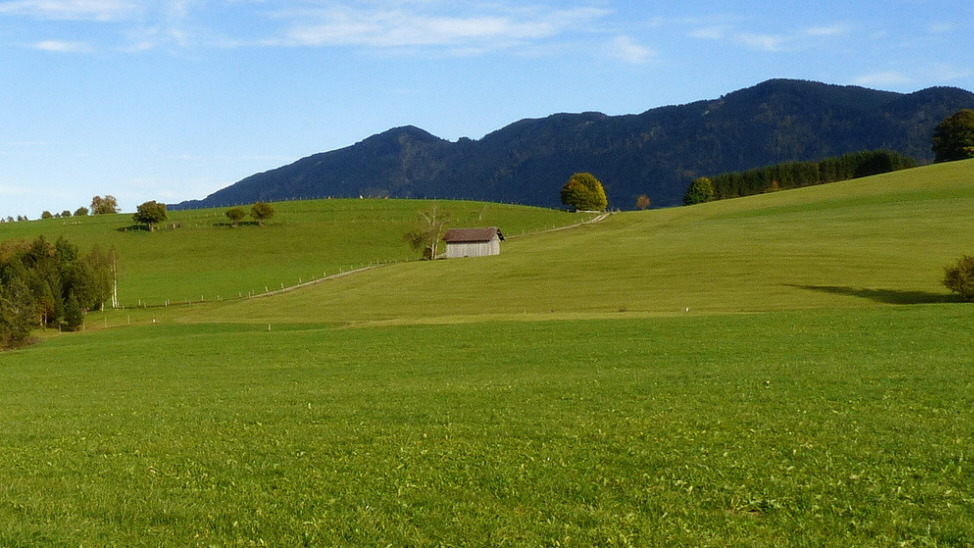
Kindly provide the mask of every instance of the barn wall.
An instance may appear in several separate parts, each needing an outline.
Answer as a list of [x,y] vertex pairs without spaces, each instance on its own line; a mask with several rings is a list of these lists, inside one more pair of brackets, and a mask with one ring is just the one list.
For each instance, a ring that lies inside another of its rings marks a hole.
[[495,238],[489,242],[457,243],[447,243],[447,258],[479,257],[499,254],[499,240]]

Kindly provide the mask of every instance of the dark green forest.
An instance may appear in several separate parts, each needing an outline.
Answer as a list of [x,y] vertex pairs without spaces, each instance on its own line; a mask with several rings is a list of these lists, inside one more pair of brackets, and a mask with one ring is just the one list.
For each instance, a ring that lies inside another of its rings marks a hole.
[[725,199],[752,195],[772,191],[789,189],[841,181],[915,167],[917,163],[915,159],[895,152],[879,150],[853,153],[817,161],[791,162],[739,172],[724,173],[711,178],[714,192],[714,199]]

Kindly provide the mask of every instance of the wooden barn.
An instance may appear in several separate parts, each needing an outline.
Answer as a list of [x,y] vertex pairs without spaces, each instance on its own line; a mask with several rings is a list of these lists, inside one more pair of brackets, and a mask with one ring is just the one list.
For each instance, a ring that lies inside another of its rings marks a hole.
[[500,241],[505,240],[502,233],[498,227],[489,227],[487,228],[465,228],[449,229],[444,238],[446,245],[446,258],[477,257],[495,255],[500,255]]

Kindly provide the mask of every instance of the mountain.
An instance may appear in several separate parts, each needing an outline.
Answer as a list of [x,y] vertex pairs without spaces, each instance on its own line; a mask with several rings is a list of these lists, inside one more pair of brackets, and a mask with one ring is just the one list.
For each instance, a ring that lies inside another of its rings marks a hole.
[[648,194],[656,207],[681,204],[683,194],[691,179],[790,161],[817,160],[863,150],[885,149],[907,154],[922,162],[931,161],[930,138],[939,121],[963,108],[974,108],[974,93],[957,88],[935,87],[907,94],[805,81],[776,79],[728,94],[718,99],[652,109],[637,115],[609,116],[599,113],[557,114],[541,119],[523,119],[476,140],[464,138],[452,143],[413,126],[395,128],[339,150],[312,155],[287,166],[253,175],[201,199],[173,205],[172,210],[302,198],[375,196],[473,199],[558,207],[561,187],[574,172],[589,171],[602,180],[611,206],[630,210],[639,194]]

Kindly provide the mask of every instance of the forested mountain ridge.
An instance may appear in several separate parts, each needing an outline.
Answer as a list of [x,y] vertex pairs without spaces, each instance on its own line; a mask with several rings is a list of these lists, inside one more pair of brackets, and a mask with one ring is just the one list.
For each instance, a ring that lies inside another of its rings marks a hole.
[[974,108],[974,93],[957,88],[935,87],[908,94],[793,80],[771,80],[715,99],[652,109],[637,115],[609,116],[600,113],[556,114],[545,118],[521,120],[476,140],[464,138],[452,143],[413,126],[394,128],[342,149],[313,155],[286,166],[250,176],[205,198],[174,205],[174,209],[329,196],[382,196],[422,198],[461,198],[558,207],[560,188],[574,172],[590,171],[603,181],[610,207],[632,209],[637,196],[646,193],[657,207],[681,204],[684,191],[692,178],[792,161],[816,160],[862,150],[885,149],[907,154],[922,162],[931,160],[930,137],[939,121],[963,108]]

